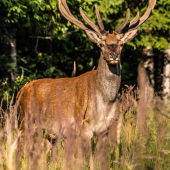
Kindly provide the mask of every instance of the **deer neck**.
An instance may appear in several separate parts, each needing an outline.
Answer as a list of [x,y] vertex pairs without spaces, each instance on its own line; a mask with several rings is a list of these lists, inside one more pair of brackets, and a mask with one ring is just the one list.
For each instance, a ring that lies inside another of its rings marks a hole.
[[99,64],[97,70],[97,75],[96,79],[97,87],[98,92],[102,95],[104,101],[107,102],[111,102],[115,101],[117,95],[120,87],[121,79],[121,65],[120,63],[115,65],[108,65],[108,64],[104,58],[102,52],[100,57]]

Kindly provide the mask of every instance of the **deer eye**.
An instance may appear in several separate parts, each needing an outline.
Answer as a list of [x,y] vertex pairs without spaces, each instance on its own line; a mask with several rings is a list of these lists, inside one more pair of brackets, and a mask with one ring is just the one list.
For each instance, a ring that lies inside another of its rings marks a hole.
[[104,48],[104,44],[100,44],[101,49],[103,46]]
[[125,45],[122,43],[119,45],[122,47]]

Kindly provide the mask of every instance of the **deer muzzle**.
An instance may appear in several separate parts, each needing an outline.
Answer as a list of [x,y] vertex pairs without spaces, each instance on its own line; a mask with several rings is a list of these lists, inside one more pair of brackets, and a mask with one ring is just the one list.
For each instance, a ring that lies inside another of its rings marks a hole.
[[119,56],[119,53],[115,52],[111,52],[109,56],[109,58],[108,63],[112,65],[118,64],[120,60],[118,56]]
[[111,52],[110,55],[110,59],[112,60],[116,60],[114,61],[118,60],[118,55],[119,55],[116,51],[115,53]]

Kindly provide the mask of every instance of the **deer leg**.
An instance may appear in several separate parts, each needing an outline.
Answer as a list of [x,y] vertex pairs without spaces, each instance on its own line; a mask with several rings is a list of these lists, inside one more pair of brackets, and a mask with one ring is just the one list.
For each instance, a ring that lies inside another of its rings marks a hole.
[[96,170],[96,158],[93,152],[91,150],[90,155],[90,170]]
[[104,133],[106,134],[102,134],[98,136],[97,146],[97,150],[96,155],[99,162],[99,166],[100,170],[105,170],[109,169],[108,153],[107,147],[108,143],[108,133]]

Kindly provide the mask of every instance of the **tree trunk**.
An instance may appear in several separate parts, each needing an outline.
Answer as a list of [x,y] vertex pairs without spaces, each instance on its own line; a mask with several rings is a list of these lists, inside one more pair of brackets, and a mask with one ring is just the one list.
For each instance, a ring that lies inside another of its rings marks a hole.
[[[49,71],[52,66],[52,40],[46,40],[47,42],[46,50],[47,56],[47,68]],[[52,73],[51,72],[48,74],[48,78],[51,78],[52,77]]]
[[[92,56],[93,56],[93,69],[97,69],[98,63],[98,55],[97,57],[95,52],[97,47],[98,48],[95,44],[94,46],[94,52]],[[97,50],[98,50],[98,49],[97,48]]]
[[165,51],[164,60],[164,64],[163,77],[163,81],[162,85],[163,89],[163,97],[166,102],[168,102],[168,100],[170,96],[170,49],[168,49]]
[[143,59],[144,57],[143,61],[144,59],[143,64],[144,69],[145,67],[146,75],[146,83],[145,85],[147,90],[145,91],[145,95],[147,95],[147,99],[149,100],[150,98],[151,100],[154,94],[155,81],[154,78],[154,58],[153,60],[154,53],[153,55],[153,50],[148,47],[147,47],[143,49]]
[[155,70],[155,92],[159,92],[158,93],[162,90],[162,75],[161,77],[162,73],[162,58],[161,53],[160,55],[158,51],[157,54],[154,58],[155,68],[154,66]]
[[12,70],[10,74],[11,78],[11,82],[13,82],[17,79],[16,78],[15,70],[17,66],[17,58],[16,43],[16,34],[15,31],[11,37],[13,38],[10,40],[10,46],[11,44],[10,51],[10,57],[12,61]]
[[72,74],[72,77],[75,77],[76,75],[76,61],[74,61]]

